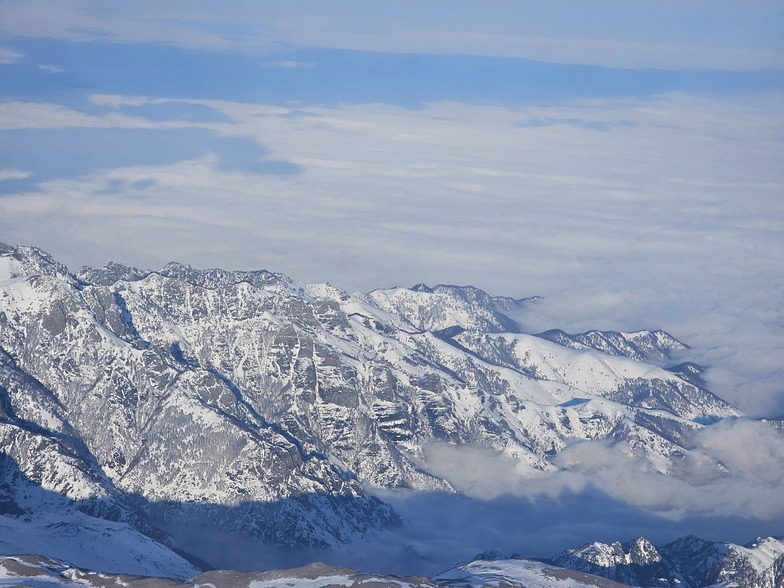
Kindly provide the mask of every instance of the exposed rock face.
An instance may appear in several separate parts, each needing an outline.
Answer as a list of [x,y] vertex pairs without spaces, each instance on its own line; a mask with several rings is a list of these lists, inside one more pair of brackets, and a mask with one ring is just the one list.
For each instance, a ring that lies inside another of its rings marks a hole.
[[655,547],[644,538],[639,538],[625,545],[617,542],[608,545],[600,542],[596,542],[574,549],[569,549],[556,556],[553,561],[563,567],[606,577],[626,584],[643,586],[654,585],[661,578],[671,577],[672,570],[662,561],[662,557]]
[[740,588],[776,588],[784,584],[784,542],[774,538],[759,539],[745,546],[730,543],[706,541],[693,536],[688,536],[657,548],[643,538],[623,545],[617,542],[610,545],[598,542],[567,550],[553,558],[554,563],[563,567],[601,576],[631,585],[643,587],[696,588],[732,586]]
[[665,361],[669,360],[688,347],[667,333],[661,330],[630,333],[623,333],[608,331],[591,331],[574,335],[570,335],[560,330],[551,330],[537,335],[543,338],[574,349],[581,349],[592,348],[614,356],[627,357],[640,361]]

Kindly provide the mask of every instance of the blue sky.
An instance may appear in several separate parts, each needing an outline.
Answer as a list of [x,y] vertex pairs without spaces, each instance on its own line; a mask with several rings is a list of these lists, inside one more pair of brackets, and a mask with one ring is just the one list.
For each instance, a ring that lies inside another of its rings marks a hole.
[[472,283],[495,294],[546,297],[527,321],[528,329],[665,328],[694,347],[694,359],[710,365],[712,389],[754,414],[783,413],[784,337],[784,206],[784,6],[779,2],[669,1],[439,2],[111,2],[4,0],[0,5],[0,241],[40,245],[74,269],[115,259],[138,267],[158,267],[173,259],[199,267],[268,268],[306,282],[329,281],[350,290],[437,282]]

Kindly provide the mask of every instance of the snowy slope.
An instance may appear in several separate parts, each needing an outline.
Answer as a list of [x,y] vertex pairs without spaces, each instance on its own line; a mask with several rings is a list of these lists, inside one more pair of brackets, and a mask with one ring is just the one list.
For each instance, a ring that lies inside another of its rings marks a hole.
[[435,578],[440,585],[449,588],[481,588],[490,586],[516,588],[620,588],[627,585],[614,582],[601,577],[565,569],[535,561],[520,559],[502,559],[489,561],[479,560],[460,565],[444,572]]
[[[434,443],[491,448],[513,460],[527,476],[569,467],[557,459],[564,449],[581,441],[604,440],[663,475],[682,476],[681,462],[694,450],[693,437],[712,423],[741,414],[689,377],[661,368],[660,361],[687,348],[661,330],[629,333],[596,332],[547,338],[523,333],[508,315],[529,301],[491,296],[474,287],[424,286],[351,294],[327,284],[301,285],[278,273],[199,270],[172,262],[156,272],[110,263],[100,269],[84,268],[76,275],[37,248],[1,246],[0,251],[0,444],[18,478],[47,491],[38,498],[54,503],[61,497],[81,512],[126,524],[142,533],[184,533],[184,520],[278,545],[322,547],[347,543],[369,532],[400,524],[398,515],[367,492],[367,487],[454,491],[454,485],[426,460],[426,448]],[[8,514],[31,511],[17,481],[7,480],[1,500]],[[707,467],[722,475],[722,463],[703,457]]]
[[437,588],[438,584],[425,578],[375,575],[364,574],[352,569],[334,567],[319,563],[315,563],[299,568],[258,572],[241,572],[222,570],[203,573],[184,582],[162,577],[124,574],[102,573],[75,567],[66,560],[32,555],[19,556],[0,556],[0,586],[62,587],[67,588],[121,586],[127,588],[275,588],[311,588],[334,587],[357,588],[361,586],[368,588]]
[[[189,579],[198,574],[199,570],[168,547],[141,533],[127,524],[89,516],[79,512],[62,511],[37,513],[24,517],[0,516],[0,554],[18,554],[45,553],[47,557],[65,560],[81,568],[103,573],[123,573],[154,577],[167,577]],[[0,579],[0,586],[4,585]]]

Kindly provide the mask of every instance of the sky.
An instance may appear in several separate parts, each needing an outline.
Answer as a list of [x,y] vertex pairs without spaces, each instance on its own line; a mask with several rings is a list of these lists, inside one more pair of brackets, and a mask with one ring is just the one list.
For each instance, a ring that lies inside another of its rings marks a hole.
[[[439,1],[168,1],[0,0],[0,242],[37,245],[71,268],[111,261],[153,270],[173,260],[200,268],[269,269],[303,282],[328,282],[352,292],[423,283],[473,284],[495,295],[543,298],[518,317],[526,331],[663,328],[691,347],[687,359],[706,365],[709,388],[753,417],[784,415],[784,4],[779,1],[667,0]],[[675,487],[660,479],[627,485],[616,483],[627,475],[608,448],[583,446],[560,457],[584,467],[572,478],[547,482],[562,491],[595,492],[597,508],[585,512],[583,499],[568,507],[588,538],[603,504],[621,517],[598,534],[610,541],[623,521],[640,521],[667,505],[712,518],[716,535],[729,529],[773,534],[761,508],[781,519],[781,438],[754,423],[731,423],[699,440],[704,455],[722,454],[740,473],[725,485]],[[487,521],[489,535],[506,516],[508,489],[480,486],[478,492],[501,502]],[[423,496],[421,502],[397,505],[428,529],[438,510]],[[560,543],[544,506],[537,529],[548,527],[553,549]],[[470,499],[477,480],[462,480],[459,468],[450,474]],[[714,518],[745,510],[750,516],[741,526]],[[459,535],[457,523],[442,533],[445,541]],[[762,447],[752,459],[739,447]],[[644,509],[634,516],[616,504]],[[670,529],[658,519],[645,528]],[[701,518],[690,530],[709,529]]]

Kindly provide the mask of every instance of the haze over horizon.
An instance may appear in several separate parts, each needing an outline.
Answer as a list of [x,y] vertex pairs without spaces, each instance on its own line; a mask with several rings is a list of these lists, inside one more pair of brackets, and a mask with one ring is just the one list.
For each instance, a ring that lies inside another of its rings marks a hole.
[[201,267],[270,269],[304,282],[326,281],[350,290],[442,283],[472,284],[497,295],[545,297],[522,322],[531,332],[557,326],[566,330],[664,328],[693,348],[692,359],[708,365],[711,389],[753,416],[784,414],[782,351],[784,347],[784,211],[780,200],[784,190],[784,8],[776,2],[515,2],[440,2],[236,3],[229,7],[212,2],[116,2],[98,7],[83,2],[10,1],[0,9],[0,241],[40,246],[73,269],[113,260],[143,268],[157,268],[173,260]]

